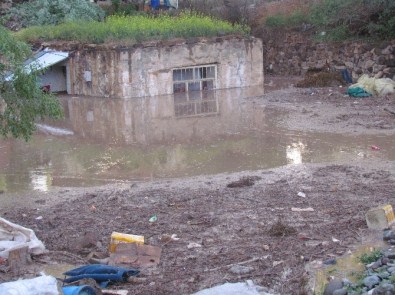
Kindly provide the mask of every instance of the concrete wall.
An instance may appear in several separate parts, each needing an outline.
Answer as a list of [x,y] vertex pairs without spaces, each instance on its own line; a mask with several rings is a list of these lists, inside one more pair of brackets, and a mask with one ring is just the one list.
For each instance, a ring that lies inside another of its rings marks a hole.
[[146,43],[135,47],[113,48],[97,45],[81,47],[74,51],[69,60],[68,69],[68,74],[70,81],[70,94],[103,97],[113,97],[122,98],[164,95],[173,93],[173,78],[172,69],[177,68],[213,64],[217,65],[217,74],[216,89],[221,89],[263,85],[263,57],[262,44],[259,39],[252,38],[248,39],[233,37],[229,38],[201,39],[193,41],[177,40],[155,43]]

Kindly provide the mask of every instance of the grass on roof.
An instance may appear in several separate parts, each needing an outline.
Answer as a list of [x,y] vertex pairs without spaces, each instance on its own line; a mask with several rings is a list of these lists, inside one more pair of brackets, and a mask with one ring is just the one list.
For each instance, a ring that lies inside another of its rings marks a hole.
[[199,15],[195,13],[188,13],[184,12],[177,16],[171,16],[164,14],[152,16],[143,15],[133,16],[110,16],[104,22],[91,21],[69,22],[54,26],[40,26],[30,27],[22,30],[16,34],[18,39],[28,42],[62,40],[101,44],[106,42],[137,43],[149,40],[164,40],[174,38],[211,37],[221,35],[239,34],[248,35],[250,31],[249,27],[237,24],[233,25],[228,22],[206,16]]

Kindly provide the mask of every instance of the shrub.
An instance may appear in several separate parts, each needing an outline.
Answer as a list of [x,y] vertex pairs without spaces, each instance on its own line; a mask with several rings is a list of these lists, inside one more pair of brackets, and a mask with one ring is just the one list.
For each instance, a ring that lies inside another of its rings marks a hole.
[[376,249],[369,253],[366,253],[362,254],[359,258],[362,263],[367,264],[371,263],[376,261],[383,256],[383,255],[380,250]]
[[309,19],[316,27],[322,31],[327,31],[326,35],[328,39],[338,39],[341,34],[345,38],[352,36],[361,37],[378,37],[384,39],[390,39],[395,37],[395,1],[381,0],[323,0],[312,6],[311,13]]
[[19,22],[22,27],[25,27],[41,25],[54,25],[69,21],[86,20],[84,21],[93,20],[102,20],[104,17],[104,11],[96,5],[91,3],[87,0],[33,0],[35,1],[25,2],[20,4],[10,9],[4,18],[5,21],[12,19]]
[[266,25],[270,27],[288,27],[290,28],[299,26],[306,22],[307,18],[306,14],[303,11],[297,10],[295,11],[289,15],[281,14],[281,13],[266,17]]

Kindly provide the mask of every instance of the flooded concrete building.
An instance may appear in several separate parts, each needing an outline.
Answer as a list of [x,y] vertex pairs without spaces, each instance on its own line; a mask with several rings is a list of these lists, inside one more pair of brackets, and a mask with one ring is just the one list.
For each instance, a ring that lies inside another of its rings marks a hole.
[[126,46],[103,44],[105,45],[59,44],[47,44],[46,46],[69,53],[67,61],[62,65],[64,74],[57,79],[65,79],[64,83],[67,93],[73,95],[118,98],[126,98],[176,94],[187,94],[192,99],[201,97],[206,90],[221,89],[255,86],[263,86],[263,52],[261,40],[252,37],[246,38],[228,36],[215,38],[197,38],[192,41],[181,39],[166,41],[149,42],[137,45]]

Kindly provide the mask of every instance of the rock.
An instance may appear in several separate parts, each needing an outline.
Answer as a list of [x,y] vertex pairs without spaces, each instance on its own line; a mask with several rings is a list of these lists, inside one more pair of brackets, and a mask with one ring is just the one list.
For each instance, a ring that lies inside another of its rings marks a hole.
[[390,273],[386,271],[382,271],[384,272],[381,272],[377,274],[381,279],[385,279],[389,278],[390,274]]
[[373,276],[369,276],[363,279],[363,281],[364,285],[370,289],[371,289],[376,285],[380,283],[380,278],[376,275],[371,275]]
[[395,273],[395,266],[391,266],[393,267],[389,267],[387,270],[391,275]]
[[348,292],[347,291],[345,288],[341,288],[341,289],[336,290],[331,294],[336,295],[347,295]]
[[326,260],[323,262],[325,265],[333,265],[337,263],[336,259],[335,258],[331,258]]
[[229,270],[231,273],[239,275],[251,273],[254,269],[253,267],[238,265],[233,265]]
[[374,289],[372,294],[375,295],[391,295],[395,294],[395,287],[393,284],[387,283],[385,283],[379,286]]
[[382,264],[381,259],[378,260],[368,265],[367,266],[367,267],[372,269],[374,270],[382,266]]
[[376,270],[381,267],[382,267],[383,263],[382,265],[382,261],[381,258],[379,259],[375,262],[374,263],[371,268],[374,270]]
[[395,249],[391,248],[389,249],[388,249],[383,253],[384,257],[386,257],[390,259],[395,259]]
[[332,279],[326,286],[323,295],[333,295],[333,294],[335,291],[343,288],[343,284],[341,280],[337,279]]
[[388,45],[390,46],[388,46],[384,49],[383,49],[381,53],[384,55],[387,55],[392,54],[393,48],[392,50],[392,46]]
[[353,284],[349,279],[345,278],[343,279],[342,280],[343,286],[352,286]]
[[77,248],[77,249],[82,250],[83,248],[87,248],[96,247],[99,237],[97,232],[85,232],[83,236],[78,239],[76,244]]
[[390,259],[387,257],[382,257],[381,260],[382,265],[388,265],[386,264],[390,263]]

